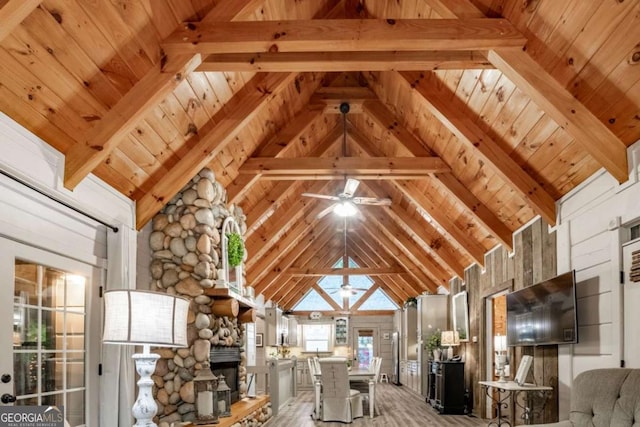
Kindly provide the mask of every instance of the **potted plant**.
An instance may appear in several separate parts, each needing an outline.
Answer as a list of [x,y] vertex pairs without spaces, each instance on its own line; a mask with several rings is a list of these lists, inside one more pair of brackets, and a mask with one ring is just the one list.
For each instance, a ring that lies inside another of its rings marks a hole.
[[406,309],[406,307],[417,307],[417,299],[414,297],[408,297],[404,305]]
[[436,330],[426,339],[425,347],[428,352],[430,358],[432,357],[436,360],[440,359],[440,355],[441,349],[440,351],[441,341],[441,330]]
[[244,243],[240,234],[236,233],[227,233],[227,252],[229,267],[232,268],[238,266],[242,261],[244,254]]

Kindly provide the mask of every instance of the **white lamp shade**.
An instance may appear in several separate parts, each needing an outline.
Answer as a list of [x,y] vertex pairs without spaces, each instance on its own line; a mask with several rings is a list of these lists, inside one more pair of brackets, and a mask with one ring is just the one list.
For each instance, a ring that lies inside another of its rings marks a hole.
[[441,345],[444,346],[456,346],[460,345],[459,332],[457,331],[443,331],[441,334]]
[[506,335],[497,335],[495,336],[494,337],[494,351],[498,352],[502,352],[506,351],[507,347]]
[[105,323],[103,337],[103,343],[111,343],[135,345],[148,345],[160,347],[187,347],[187,315],[190,301],[182,297],[161,293],[147,291],[125,290],[111,290],[104,293],[105,305]]

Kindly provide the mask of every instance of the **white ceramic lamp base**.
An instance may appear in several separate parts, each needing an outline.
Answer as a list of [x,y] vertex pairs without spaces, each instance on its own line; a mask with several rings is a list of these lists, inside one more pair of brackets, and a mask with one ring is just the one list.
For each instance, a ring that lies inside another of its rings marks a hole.
[[151,377],[155,370],[156,363],[160,356],[155,353],[151,353],[145,348],[146,352],[141,354],[135,354],[131,357],[135,360],[136,370],[140,377],[137,383],[139,390],[137,398],[132,408],[132,414],[136,420],[136,422],[133,427],[157,427],[157,424],[152,421],[156,414],[158,407],[152,395],[152,388],[154,383]]

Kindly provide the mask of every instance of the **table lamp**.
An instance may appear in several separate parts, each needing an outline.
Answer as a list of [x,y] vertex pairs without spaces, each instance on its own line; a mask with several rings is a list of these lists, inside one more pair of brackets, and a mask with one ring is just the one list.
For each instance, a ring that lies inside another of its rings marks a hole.
[[187,347],[187,317],[189,302],[186,298],[155,292],[118,289],[105,292],[105,323],[103,337],[103,342],[109,344],[136,345],[143,346],[143,352],[132,355],[136,365],[136,370],[140,377],[138,382],[139,392],[131,412],[136,420],[134,427],[158,427],[152,420],[157,411],[157,405],[152,395],[153,380],[151,376],[155,370],[156,363],[160,356],[150,352],[150,347]]
[[506,354],[507,346],[506,335],[495,335],[494,338],[494,350],[497,354],[496,359],[496,363],[497,373],[499,376],[498,382],[507,382],[505,375]]
[[453,358],[453,346],[457,346],[460,345],[459,332],[457,331],[443,331],[441,334],[441,346],[449,346],[447,352],[446,359],[449,360]]

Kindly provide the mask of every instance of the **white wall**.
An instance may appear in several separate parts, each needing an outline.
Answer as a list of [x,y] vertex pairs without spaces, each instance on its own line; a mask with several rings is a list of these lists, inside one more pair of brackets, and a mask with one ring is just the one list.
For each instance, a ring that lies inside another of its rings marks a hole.
[[[0,111],[0,170],[25,182],[43,192],[120,229],[119,233],[114,233],[98,223],[60,204],[0,173],[0,236],[84,262],[102,269],[107,273],[107,286],[130,287],[135,276],[135,204],[93,175],[87,176],[72,193],[63,187],[64,165],[64,156],[9,118]],[[102,361],[105,374],[100,379],[100,407],[109,411],[91,407],[89,419],[97,419],[96,413],[108,416],[107,421],[102,417],[100,425],[106,427],[118,426],[116,419],[119,412],[124,414],[121,425],[130,425],[129,404],[125,410],[118,412],[118,400],[133,402],[123,389],[134,390],[133,366],[129,359],[121,366],[111,357],[90,354],[91,359],[87,361],[87,369],[94,369]],[[102,335],[100,322],[86,332],[91,335]],[[129,380],[119,380],[120,370],[131,373]],[[93,313],[102,307],[90,307]],[[89,393],[99,393],[91,387]],[[105,392],[106,387],[117,392]]]
[[[640,221],[640,185],[638,179],[640,152],[640,142],[628,149],[631,173],[629,181],[621,185],[602,169],[558,202],[557,243],[558,275],[575,268],[577,284],[579,344],[559,346],[560,419],[568,418],[570,388],[574,377],[585,370],[606,367],[619,367],[623,356],[624,329],[623,320],[623,290],[619,282],[622,269],[621,245],[629,239],[628,226]],[[626,301],[627,305],[640,306],[640,301]],[[640,339],[630,334],[626,339]]]

